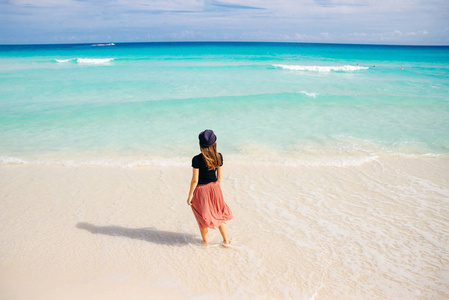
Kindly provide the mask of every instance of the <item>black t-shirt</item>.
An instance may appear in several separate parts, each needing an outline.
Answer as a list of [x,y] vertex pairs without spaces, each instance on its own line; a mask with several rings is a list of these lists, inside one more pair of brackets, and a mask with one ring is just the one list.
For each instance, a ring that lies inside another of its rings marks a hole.
[[[198,185],[202,185],[217,181],[216,169],[212,170],[208,170],[202,154],[201,153],[192,158],[192,167],[196,169],[199,169],[199,178]],[[223,157],[220,152],[219,154],[221,158],[221,167],[223,164]]]

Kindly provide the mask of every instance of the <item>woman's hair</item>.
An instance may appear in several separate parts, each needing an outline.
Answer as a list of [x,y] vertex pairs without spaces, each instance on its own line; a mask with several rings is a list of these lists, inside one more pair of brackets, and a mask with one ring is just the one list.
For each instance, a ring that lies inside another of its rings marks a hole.
[[203,156],[208,170],[213,170],[219,167],[222,163],[221,156],[218,154],[217,149],[217,144],[216,142],[211,145],[207,147],[204,147],[200,145],[201,152]]

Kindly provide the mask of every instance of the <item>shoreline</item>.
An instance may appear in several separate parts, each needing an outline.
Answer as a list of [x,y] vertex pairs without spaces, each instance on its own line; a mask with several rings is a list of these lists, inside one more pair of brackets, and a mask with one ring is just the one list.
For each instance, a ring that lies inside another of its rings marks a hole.
[[[291,155],[279,153],[266,149],[256,153],[254,147],[248,147],[243,155],[231,154],[226,156],[226,164],[231,166],[266,167],[270,166],[277,167],[354,167],[361,166],[372,163],[382,163],[382,161],[413,160],[440,160],[444,161],[449,160],[449,154],[423,153],[419,154],[407,153],[393,153],[376,151],[372,149],[357,149],[352,152],[339,152],[340,150],[335,150],[319,153],[319,155],[313,154],[311,150],[306,153],[295,155]],[[105,167],[130,168],[163,167],[191,167],[191,157],[189,156],[181,156],[174,158],[169,158],[161,156],[148,157],[140,156],[105,156],[101,157],[81,156],[70,158],[64,156],[54,159],[55,156],[43,155],[39,158],[22,158],[6,155],[0,155],[0,167],[5,166],[50,166],[73,167]],[[192,152],[191,156],[198,153]]]
[[397,299],[449,297],[448,279],[449,251],[445,246],[449,236],[448,202],[449,198],[448,160],[431,158],[400,158],[349,167],[309,167],[225,165],[222,186],[225,199],[234,214],[234,219],[227,223],[233,249],[224,249],[218,246],[221,240],[218,231],[210,230],[211,248],[200,247],[200,235],[193,215],[186,203],[191,167],[158,166],[125,168],[92,166],[77,167],[14,165],[0,166],[0,217],[2,221],[0,229],[0,294],[1,298],[68,299],[115,299],[159,297],[171,299],[255,298],[359,299],[364,298],[379,299],[392,296]]

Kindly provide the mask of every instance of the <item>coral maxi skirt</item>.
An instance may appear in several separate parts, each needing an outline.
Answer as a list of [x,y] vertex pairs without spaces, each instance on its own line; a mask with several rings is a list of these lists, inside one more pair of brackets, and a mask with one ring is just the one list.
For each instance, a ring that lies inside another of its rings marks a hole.
[[215,229],[225,222],[232,219],[233,217],[231,210],[224,201],[221,189],[220,184],[216,182],[212,182],[204,185],[198,185],[195,190],[193,196],[191,203],[192,203],[192,209],[200,229],[210,228]]

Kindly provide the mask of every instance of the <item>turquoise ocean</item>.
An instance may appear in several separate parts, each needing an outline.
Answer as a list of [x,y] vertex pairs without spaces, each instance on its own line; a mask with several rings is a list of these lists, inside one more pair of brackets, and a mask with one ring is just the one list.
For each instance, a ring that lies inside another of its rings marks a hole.
[[198,132],[212,128],[218,136],[219,148],[231,162],[301,165],[325,163],[339,165],[358,164],[382,155],[419,156],[449,156],[449,47],[273,43],[126,43],[39,45],[0,45],[0,164],[53,164],[160,165],[185,165],[198,150]]

